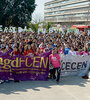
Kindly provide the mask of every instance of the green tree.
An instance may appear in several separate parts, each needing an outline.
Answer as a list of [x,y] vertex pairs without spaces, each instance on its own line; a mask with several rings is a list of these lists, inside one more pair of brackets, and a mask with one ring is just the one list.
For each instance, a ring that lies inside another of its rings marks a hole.
[[27,27],[28,23],[26,22],[31,21],[32,17],[32,13],[34,12],[36,6],[35,1],[36,0],[0,0],[0,24],[4,26],[8,26],[12,25],[18,27],[18,26],[23,27],[26,25]]
[[39,24],[41,23],[34,23],[28,22],[28,24],[29,28],[30,28],[35,32],[37,32],[39,27]]
[[53,23],[49,22],[47,23],[46,24],[46,28],[47,32],[49,32],[49,28],[53,25],[51,24]]

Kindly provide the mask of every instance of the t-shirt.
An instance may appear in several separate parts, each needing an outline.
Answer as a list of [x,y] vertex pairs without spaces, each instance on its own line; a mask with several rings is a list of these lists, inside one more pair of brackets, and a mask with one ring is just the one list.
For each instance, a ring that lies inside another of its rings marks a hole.
[[86,52],[82,51],[81,54],[85,56],[89,55],[89,52]]
[[19,55],[19,52],[17,51],[13,51],[14,56],[15,55]]
[[61,67],[60,64],[60,56],[57,54],[53,55],[52,53],[49,57],[49,59],[51,62],[51,63],[54,67],[55,68]]
[[27,50],[27,54],[31,53],[34,54],[33,50],[31,49],[29,50]]
[[71,55],[77,55],[76,51],[72,51],[70,50],[68,54]]
[[53,49],[55,47],[57,46],[54,44],[52,44]]
[[76,54],[78,55],[82,55],[82,52],[78,52],[77,50]]
[[60,54],[63,54],[64,53],[63,50],[58,50],[59,55]]
[[46,48],[44,47],[45,48],[40,47],[40,52],[43,53],[45,52]]
[[0,52],[0,56],[8,56],[8,52],[6,51],[4,54],[1,50]]
[[68,54],[68,53],[70,49],[71,48],[67,48],[67,46],[64,50],[64,53],[65,55]]
[[35,55],[35,54],[32,49],[30,50],[26,50],[24,51],[24,55],[27,55],[25,56],[30,55]]
[[33,50],[31,49],[29,50],[27,50],[27,54],[29,55],[33,55],[34,57],[35,54]]
[[25,50],[24,53],[24,55],[28,55],[27,50]]

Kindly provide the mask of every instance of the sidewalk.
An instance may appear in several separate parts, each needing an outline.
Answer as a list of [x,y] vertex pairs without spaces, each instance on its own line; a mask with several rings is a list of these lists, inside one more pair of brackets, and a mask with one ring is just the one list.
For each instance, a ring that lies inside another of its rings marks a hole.
[[8,83],[0,84],[0,100],[90,100],[90,78],[89,80],[85,80],[80,77],[62,77],[61,82],[57,85],[55,81],[54,80],[50,80],[45,82],[46,81],[28,81],[17,83],[12,82]]

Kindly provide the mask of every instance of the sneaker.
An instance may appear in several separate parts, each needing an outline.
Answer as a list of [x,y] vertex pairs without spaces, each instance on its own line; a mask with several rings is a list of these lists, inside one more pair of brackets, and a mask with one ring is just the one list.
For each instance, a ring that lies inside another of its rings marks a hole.
[[4,81],[7,83],[9,83],[9,80]]
[[60,81],[58,80],[56,80],[56,82],[58,85]]
[[6,81],[3,80],[1,80],[1,84],[2,84]]
[[84,76],[81,78],[85,79],[89,79],[89,77],[88,76]]
[[19,82],[17,83],[21,82],[18,80],[14,80],[14,82]]

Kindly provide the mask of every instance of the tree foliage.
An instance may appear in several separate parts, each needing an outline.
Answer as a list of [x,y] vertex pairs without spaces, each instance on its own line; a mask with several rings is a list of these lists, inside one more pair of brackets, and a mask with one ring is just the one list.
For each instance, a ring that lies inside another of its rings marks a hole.
[[37,32],[39,27],[39,24],[41,23],[34,23],[28,22],[29,27],[35,32]]
[[35,9],[36,5],[35,4],[35,0],[0,0],[0,24],[4,26],[8,26],[12,25],[18,27],[18,26],[25,27],[23,26],[27,25],[28,20],[29,21],[31,21],[32,17],[32,14]]
[[46,29],[49,33],[49,28],[52,27],[52,23],[51,22],[47,22],[49,23],[46,23]]
[[38,32],[38,28],[41,28],[46,29],[47,32],[49,32],[49,28],[53,27],[52,26],[52,23],[51,22],[45,23],[47,22],[40,22],[36,23],[28,22],[28,27],[30,27],[34,32]]

